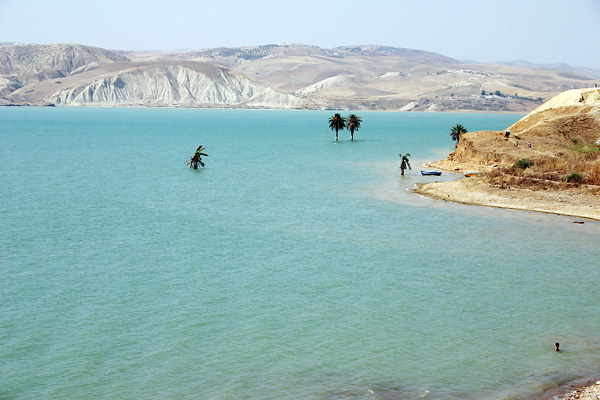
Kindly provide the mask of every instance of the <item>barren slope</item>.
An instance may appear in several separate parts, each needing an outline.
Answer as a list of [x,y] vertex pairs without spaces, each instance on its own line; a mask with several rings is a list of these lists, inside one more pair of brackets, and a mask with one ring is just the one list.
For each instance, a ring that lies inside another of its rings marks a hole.
[[[571,91],[561,94],[511,126],[510,138],[505,138],[504,132],[487,131],[467,133],[462,136],[456,150],[445,160],[430,164],[436,168],[467,172],[480,171],[481,175],[456,182],[428,184],[423,186],[418,192],[448,200],[490,206],[532,210],[600,219],[600,89],[586,89],[575,92]],[[517,167],[517,161],[530,160],[530,166],[524,169]]]
[[[4,74],[0,74],[0,104],[42,104],[50,101],[52,86],[47,82],[54,79],[55,89],[65,90],[56,80],[108,65],[115,62],[125,71],[129,69],[128,60],[150,64],[168,62],[175,65],[189,60],[221,65],[294,96],[317,108],[351,110],[437,111],[500,111],[523,112],[530,111],[552,96],[569,89],[593,86],[594,79],[560,71],[495,65],[468,65],[442,55],[424,51],[378,46],[353,46],[328,49],[302,45],[273,45],[239,48],[223,48],[175,53],[143,52],[123,52],[127,57],[105,50],[73,45],[52,45],[48,46],[0,46],[0,59],[4,58]],[[93,86],[96,79],[93,75],[83,75],[90,79],[87,84]],[[51,91],[46,97],[24,95]],[[231,106],[244,106],[236,101]],[[171,102],[172,97],[160,97]],[[79,81],[78,86],[86,83]]]
[[74,44],[32,45],[0,46],[0,95],[5,95],[19,88],[46,80],[59,78],[87,71],[109,63],[119,62],[124,63],[130,60],[121,54],[108,50],[93,47]]
[[173,54],[126,53],[130,58],[153,59],[188,59],[212,62],[224,65],[278,88],[305,97],[323,108],[432,111],[506,111],[525,112],[537,107],[543,99],[548,99],[565,90],[593,85],[593,78],[555,70],[527,68],[496,65],[468,65],[438,54],[420,51],[379,46],[355,46],[326,49],[311,46],[293,45],[270,45],[234,49],[224,48]]
[[287,109],[310,107],[305,100],[250,79],[243,75],[215,65],[196,62],[171,62],[132,63],[115,63],[60,79],[46,81],[33,86],[26,86],[10,94],[7,98],[15,103],[38,104],[45,102],[56,105],[145,106],[218,107],[269,108]]

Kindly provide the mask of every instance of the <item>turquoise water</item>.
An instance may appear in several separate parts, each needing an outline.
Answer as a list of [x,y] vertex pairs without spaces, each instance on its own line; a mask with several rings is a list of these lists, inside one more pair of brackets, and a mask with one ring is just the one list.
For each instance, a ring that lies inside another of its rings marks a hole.
[[[523,398],[564,381],[600,371],[600,271],[600,223],[573,224],[574,218],[452,204],[425,198],[410,192],[414,185],[432,179],[419,176],[422,163],[443,158],[454,148],[448,132],[458,122],[471,131],[485,129],[502,130],[519,119],[520,115],[458,114],[362,113],[363,125],[351,143],[345,131],[337,144],[326,122],[332,112],[68,108],[0,108],[0,399],[478,399]],[[183,164],[200,144],[207,148],[206,168],[195,172]],[[398,153],[410,153],[413,170],[400,178]],[[552,351],[557,340],[563,352]]]

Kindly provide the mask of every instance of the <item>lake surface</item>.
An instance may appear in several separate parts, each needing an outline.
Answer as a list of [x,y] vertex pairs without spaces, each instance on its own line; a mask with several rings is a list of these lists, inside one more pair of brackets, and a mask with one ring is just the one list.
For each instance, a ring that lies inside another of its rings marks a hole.
[[[573,224],[574,218],[446,203],[422,197],[410,191],[417,183],[457,178],[446,171],[439,179],[419,175],[422,163],[444,158],[454,148],[449,132],[458,122],[470,130],[503,130],[522,116],[511,114],[461,114],[359,113],[364,122],[352,143],[346,130],[336,143],[327,121],[334,112],[79,108],[0,108],[0,399],[520,399],[563,382],[600,372],[600,223]],[[207,148],[206,169],[190,170],[184,163],[200,144]],[[398,153],[411,153],[412,170],[400,178]],[[561,342],[561,353],[554,352],[554,342]]]

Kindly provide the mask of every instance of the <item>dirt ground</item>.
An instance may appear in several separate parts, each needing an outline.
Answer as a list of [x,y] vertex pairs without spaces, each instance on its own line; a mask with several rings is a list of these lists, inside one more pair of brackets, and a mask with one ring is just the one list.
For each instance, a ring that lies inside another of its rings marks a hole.
[[[540,107],[541,111],[534,111],[510,127],[508,138],[505,131],[483,131],[463,134],[456,150],[444,160],[428,164],[432,167],[462,173],[474,172],[478,175],[457,181],[428,183],[415,190],[419,193],[449,201],[487,206],[545,212],[600,220],[600,101],[594,90],[589,92],[595,96],[589,96],[599,104],[564,105],[554,108]],[[514,163],[523,159],[531,160],[532,166],[526,169],[516,168]],[[570,179],[576,175],[578,180]]]

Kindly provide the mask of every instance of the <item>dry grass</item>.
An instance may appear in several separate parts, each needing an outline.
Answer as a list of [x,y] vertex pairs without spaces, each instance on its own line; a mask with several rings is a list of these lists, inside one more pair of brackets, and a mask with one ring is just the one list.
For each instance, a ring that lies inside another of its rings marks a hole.
[[[570,153],[557,155],[557,157],[543,156],[533,160],[533,166],[525,169],[514,167],[502,167],[496,168],[486,173],[486,177],[492,186],[503,188],[518,187],[533,190],[554,190],[559,189],[570,190],[576,188],[582,188],[587,192],[591,191],[600,193],[600,157],[599,153],[589,154]],[[573,174],[581,175],[581,180],[577,182],[568,182],[567,178]],[[595,189],[590,186],[595,186]]]
[[[598,116],[598,107],[567,107],[557,110],[548,110],[527,119],[526,124],[523,120],[512,126],[513,134],[508,140],[504,138],[503,132],[477,132],[466,136],[457,149],[449,158],[454,161],[481,166],[488,171],[486,177],[492,186],[500,188],[518,187],[533,190],[577,190],[600,193],[600,146],[596,143],[600,138],[600,120]],[[532,160],[533,165],[524,169],[516,167],[515,163],[522,159]],[[567,177],[578,175],[582,178],[576,182],[567,182]]]

